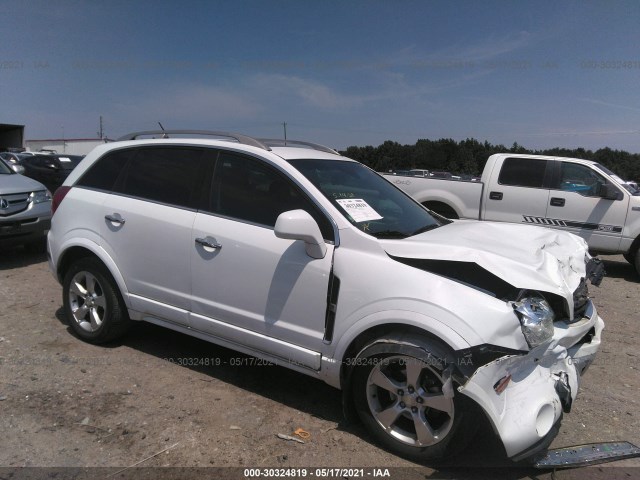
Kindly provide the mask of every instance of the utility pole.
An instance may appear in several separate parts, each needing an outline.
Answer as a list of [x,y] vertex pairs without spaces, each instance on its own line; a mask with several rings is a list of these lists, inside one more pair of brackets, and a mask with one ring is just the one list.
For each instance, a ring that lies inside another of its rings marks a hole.
[[103,118],[101,115],[99,118],[99,130],[98,134],[100,139],[102,139],[104,138],[103,127]]
[[283,122],[284,132],[284,142],[286,147],[287,139],[287,132],[286,128],[287,124],[286,122]]

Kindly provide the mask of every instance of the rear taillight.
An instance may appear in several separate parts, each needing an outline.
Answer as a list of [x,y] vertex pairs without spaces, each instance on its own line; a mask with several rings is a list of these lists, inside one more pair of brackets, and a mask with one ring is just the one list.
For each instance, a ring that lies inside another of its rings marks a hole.
[[52,215],[54,214],[61,203],[67,194],[71,190],[71,186],[60,186],[55,192],[52,201],[52,205],[51,209],[52,211]]

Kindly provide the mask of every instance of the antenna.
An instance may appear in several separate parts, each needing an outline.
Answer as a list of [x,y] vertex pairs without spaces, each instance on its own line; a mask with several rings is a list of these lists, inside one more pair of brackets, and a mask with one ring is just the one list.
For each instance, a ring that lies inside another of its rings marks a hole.
[[287,143],[287,133],[286,129],[287,123],[285,122],[283,122],[284,134],[284,144],[286,147]]
[[[165,130],[162,124],[160,123],[162,122],[158,122],[158,124],[163,132],[165,132]],[[163,134],[162,138],[169,138],[167,134],[165,134],[167,133]]]

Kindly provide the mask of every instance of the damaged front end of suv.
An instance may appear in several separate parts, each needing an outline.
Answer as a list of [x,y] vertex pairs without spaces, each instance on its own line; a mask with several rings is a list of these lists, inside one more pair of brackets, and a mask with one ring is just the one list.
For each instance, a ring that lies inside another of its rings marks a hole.
[[[463,377],[459,391],[471,398],[483,407],[504,444],[507,455],[516,461],[524,459],[547,447],[556,435],[563,413],[569,413],[578,392],[581,378],[593,361],[600,345],[604,323],[597,313],[592,301],[584,297],[587,277],[596,285],[601,281],[601,273],[584,277],[574,296],[576,300],[570,312],[556,312],[544,295],[539,292],[522,291],[517,300],[510,302],[521,325],[522,332],[530,348],[527,353],[504,355],[476,369],[466,367],[474,364],[473,358],[490,352],[477,351],[461,352],[461,358],[456,362]],[[602,272],[602,265],[595,259],[589,259],[589,265]]]
[[[449,244],[441,244],[435,231],[424,235],[422,251],[429,251],[429,258],[419,258],[411,248],[388,248],[387,252],[393,260],[466,286],[502,302],[503,307],[492,317],[479,302],[475,317],[466,322],[485,338],[481,344],[455,351],[446,370],[453,378],[453,388],[480,406],[503,443],[507,456],[516,461],[528,458],[545,449],[557,434],[562,416],[570,411],[578,392],[581,378],[593,361],[600,345],[604,324],[588,294],[588,283],[598,286],[604,275],[603,263],[588,254],[586,245],[582,239],[571,235],[559,234],[543,229],[536,230],[488,223],[457,222],[440,229],[448,234]],[[521,334],[519,346],[509,339],[518,336],[515,330],[518,323]],[[481,237],[472,249],[473,232]],[[511,324],[511,330],[504,330],[506,323]],[[503,328],[502,337],[494,333]],[[425,241],[432,248],[424,248]]]

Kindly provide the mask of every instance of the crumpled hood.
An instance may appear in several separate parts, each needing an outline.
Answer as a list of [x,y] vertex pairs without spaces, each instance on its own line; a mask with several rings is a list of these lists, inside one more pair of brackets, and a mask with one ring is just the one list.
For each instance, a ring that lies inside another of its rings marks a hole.
[[434,230],[403,240],[382,240],[381,245],[390,256],[411,259],[442,260],[457,262],[473,262],[519,289],[528,289],[559,294],[572,304],[573,293],[580,284],[581,279],[586,276],[586,267],[585,256],[588,250],[586,242],[581,238],[570,233],[534,226],[488,222],[458,220]]

